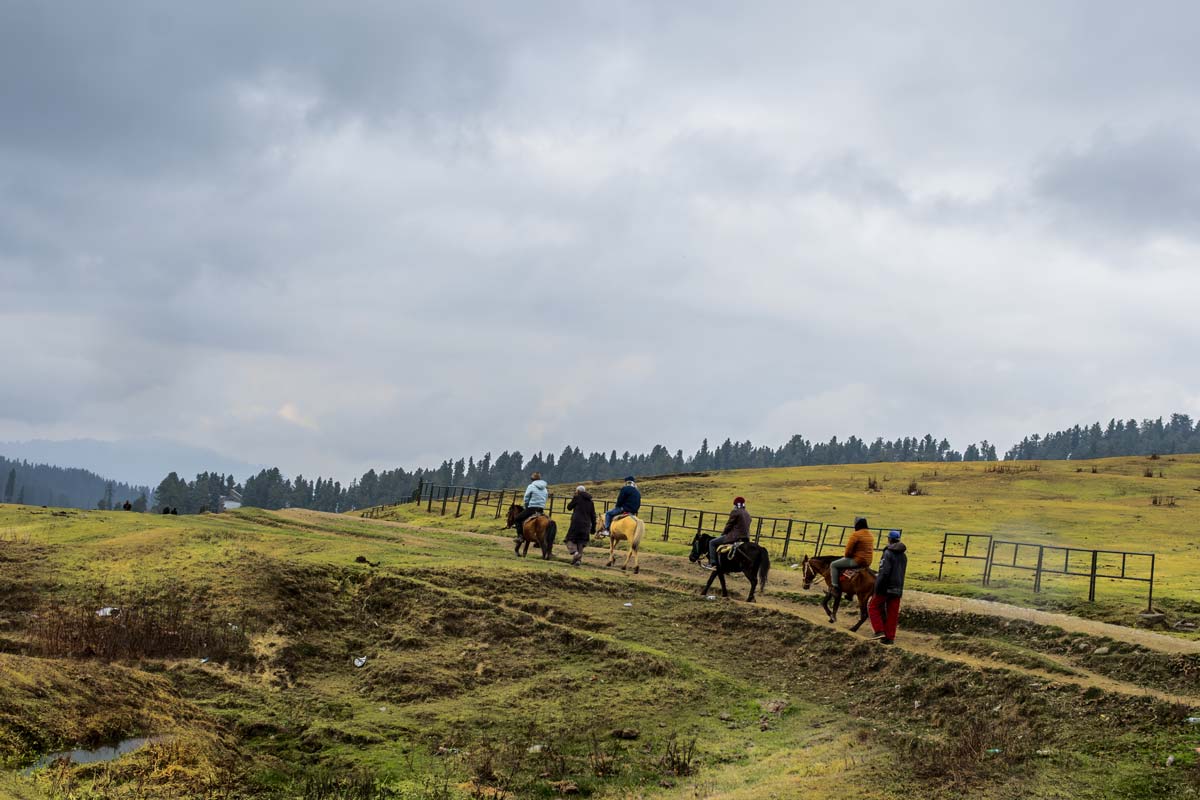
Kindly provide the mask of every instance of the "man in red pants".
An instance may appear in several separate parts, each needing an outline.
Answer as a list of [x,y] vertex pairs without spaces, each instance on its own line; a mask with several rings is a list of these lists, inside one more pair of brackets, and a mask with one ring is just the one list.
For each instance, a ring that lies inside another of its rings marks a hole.
[[874,592],[868,604],[868,611],[874,634],[872,638],[887,646],[894,643],[907,563],[906,546],[901,541],[901,531],[891,530],[888,536],[889,543],[884,551],[877,574]]

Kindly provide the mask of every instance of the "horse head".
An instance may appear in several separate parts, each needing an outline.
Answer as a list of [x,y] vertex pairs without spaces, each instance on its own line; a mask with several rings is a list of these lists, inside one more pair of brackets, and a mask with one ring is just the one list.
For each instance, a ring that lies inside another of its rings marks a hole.
[[507,514],[506,524],[506,528],[513,527],[517,516],[519,514],[524,510],[523,506],[514,503],[510,507]]
[[803,583],[802,585],[805,590],[809,589],[818,575],[817,562],[805,554],[802,564],[803,570]]
[[697,533],[693,539],[691,550],[689,554],[689,562],[696,563],[702,556],[707,554],[707,546],[712,537],[702,533]]

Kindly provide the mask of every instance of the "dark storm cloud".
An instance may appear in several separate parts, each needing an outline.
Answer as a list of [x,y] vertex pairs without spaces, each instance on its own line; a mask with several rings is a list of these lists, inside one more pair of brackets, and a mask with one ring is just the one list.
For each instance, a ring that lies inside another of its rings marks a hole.
[[[927,428],[962,445],[1090,419],[1169,412],[1200,401],[1200,385],[1173,366],[1197,344],[1186,299],[1200,289],[1195,271],[1198,156],[1193,5],[927,3],[869,8],[767,3],[740,7],[620,3],[251,3],[235,5],[10,3],[0,13],[0,327],[13,380],[0,385],[0,439],[160,436],[309,474],[441,459],[488,449],[694,447],[700,438],[907,434]],[[1143,322],[1169,319],[1148,339]]]

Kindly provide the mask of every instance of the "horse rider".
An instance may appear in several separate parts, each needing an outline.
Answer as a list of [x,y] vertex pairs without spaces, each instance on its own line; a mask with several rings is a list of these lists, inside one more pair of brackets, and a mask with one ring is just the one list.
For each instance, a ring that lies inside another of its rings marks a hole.
[[896,632],[907,563],[906,546],[901,540],[901,531],[891,530],[888,536],[888,545],[884,549],[876,579],[874,591],[868,605],[868,610],[874,633],[872,638],[886,645],[893,644]]
[[620,491],[616,500],[614,507],[605,513],[605,522],[604,527],[600,533],[608,532],[611,526],[613,518],[622,513],[627,513],[635,516],[640,509],[641,501],[641,496],[633,476],[626,476],[625,484]]
[[709,543],[709,561],[705,568],[715,571],[717,564],[717,548],[724,544],[734,544],[740,540],[749,541],[751,518],[745,507],[745,499],[739,496],[734,499],[732,509],[721,536],[713,538]]
[[846,545],[844,556],[830,563],[830,579],[832,592],[835,598],[840,598],[842,591],[840,584],[840,575],[843,570],[857,568],[869,568],[873,560],[874,546],[874,539],[868,527],[866,518],[860,517],[855,520],[854,531]]
[[549,496],[547,483],[543,480],[540,472],[535,471],[530,475],[531,482],[526,488],[523,499],[524,510],[514,520],[516,531],[516,540],[519,544],[522,540],[522,530],[525,521],[535,515],[544,512]]
[[572,565],[577,566],[581,563],[584,548],[595,530],[597,519],[593,499],[584,486],[580,485],[576,488],[574,496],[567,505],[567,510],[572,512],[570,526],[565,538],[566,547],[568,552],[572,557]]

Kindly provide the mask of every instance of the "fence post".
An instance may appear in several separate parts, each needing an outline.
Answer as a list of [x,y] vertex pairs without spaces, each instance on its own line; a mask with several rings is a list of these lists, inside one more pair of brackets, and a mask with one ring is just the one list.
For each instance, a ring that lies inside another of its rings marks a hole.
[[995,543],[995,539],[989,540],[988,552],[986,557],[982,582],[982,586],[989,586],[994,555]]
[[755,541],[755,545],[759,544],[761,538],[761,534],[763,519],[759,518],[756,528]]
[[429,487],[429,494],[427,500],[427,513],[431,513],[435,486],[431,483]]
[[448,499],[449,491],[450,486],[444,486],[442,493],[442,498],[441,515],[445,516],[447,508]]
[[464,492],[465,492],[465,488],[459,486],[457,503],[455,517],[457,518],[461,516],[461,510]]
[[[943,541],[939,563],[939,570],[937,578],[939,582],[942,578],[946,546],[949,533],[945,532],[943,537]],[[969,537],[967,540],[969,547]]]
[[1089,602],[1095,602],[1095,592],[1097,573],[1098,552],[1094,549],[1092,552],[1089,591]]
[[669,540],[669,535],[670,529],[672,508],[668,506],[667,511],[666,521],[664,526],[663,539],[664,542]]
[[1039,545],[1039,550],[1035,574],[1034,589],[1034,593],[1040,593],[1042,569],[1043,565],[1044,546]]
[[697,528],[697,535],[701,534],[703,527],[703,522],[704,512],[700,510],[699,514]]
[[479,498],[479,492],[476,488],[473,493],[473,500],[471,508],[470,517],[472,519],[474,519],[476,514],[476,510]]
[[785,535],[785,541],[782,552],[782,558],[786,559],[790,543],[791,533],[792,535],[793,520],[789,518]]
[[553,512],[553,504],[554,496],[548,494],[547,501],[546,513],[548,518],[552,518]]
[[1148,602],[1147,610],[1153,612],[1153,607],[1152,603],[1153,597],[1154,582],[1155,572],[1155,564],[1156,556],[1152,552],[1151,557],[1151,565],[1149,585]]

